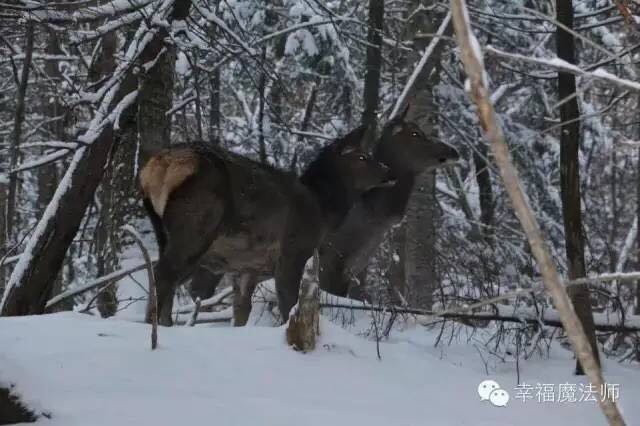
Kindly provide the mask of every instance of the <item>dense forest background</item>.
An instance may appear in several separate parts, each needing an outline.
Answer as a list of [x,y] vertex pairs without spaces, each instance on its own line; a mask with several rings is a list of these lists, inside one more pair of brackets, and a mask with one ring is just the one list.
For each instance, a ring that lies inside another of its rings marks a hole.
[[[122,228],[131,224],[155,244],[142,209],[136,179],[139,168],[152,152],[175,143],[198,140],[224,147],[280,168],[299,172],[323,144],[363,123],[369,127],[367,141],[372,146],[399,99],[410,101],[409,115],[431,138],[453,144],[463,157],[457,166],[425,173],[418,181],[403,222],[393,228],[353,290],[352,296],[386,306],[434,310],[462,306],[516,290],[533,290],[484,308],[483,313],[503,318],[497,340],[490,339],[484,350],[512,356],[512,344],[540,349],[551,336],[541,332],[536,323],[552,307],[547,295],[534,291],[541,279],[480,130],[465,88],[465,79],[448,14],[448,3],[428,0],[339,0],[147,0],[6,2],[0,2],[0,207],[0,291],[18,283],[31,296],[18,313],[41,313],[50,297],[120,270],[122,256],[134,243]],[[562,275],[571,278],[640,269],[638,225],[640,184],[640,123],[638,119],[638,88],[598,78],[595,68],[627,80],[637,80],[639,36],[634,3],[603,0],[563,1],[486,1],[469,1],[470,22],[483,48],[491,97],[528,197]],[[625,318],[640,313],[640,288],[634,280],[608,281],[590,285],[598,336],[606,354],[623,360],[637,357],[640,341],[634,333],[623,332]],[[56,305],[55,310],[80,309],[107,317],[137,300],[121,300],[117,285],[98,287]],[[552,59],[559,57],[580,68],[574,87]],[[575,158],[580,178],[562,190],[561,175]],[[561,147],[576,147],[576,156],[561,153]],[[578,227],[566,218],[578,214]],[[426,50],[421,69],[412,75]]]

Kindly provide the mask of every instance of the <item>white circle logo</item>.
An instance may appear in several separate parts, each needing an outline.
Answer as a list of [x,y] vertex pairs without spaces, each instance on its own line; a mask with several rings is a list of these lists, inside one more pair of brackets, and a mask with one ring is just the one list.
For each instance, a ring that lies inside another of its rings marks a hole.
[[481,401],[490,401],[493,405],[498,407],[502,407],[506,406],[510,398],[509,394],[506,390],[502,389],[496,381],[492,380],[485,380],[479,384],[477,390],[478,394],[480,397]]

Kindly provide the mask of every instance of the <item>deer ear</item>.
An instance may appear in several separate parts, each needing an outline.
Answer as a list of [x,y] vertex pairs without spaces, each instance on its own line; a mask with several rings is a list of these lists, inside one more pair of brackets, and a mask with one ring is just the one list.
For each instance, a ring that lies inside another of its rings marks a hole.
[[342,143],[340,143],[339,148],[342,155],[352,152],[356,149],[360,149],[364,143],[364,138],[367,128],[366,126],[361,126],[353,130],[342,139]]
[[346,146],[341,150],[340,155],[346,155],[352,153],[356,151],[356,147],[350,146]]
[[366,134],[367,128],[367,126],[363,125],[361,125],[353,131],[352,132],[352,137],[351,141],[354,145],[356,147],[362,147],[364,144],[364,138]]
[[406,106],[405,107],[399,116],[400,121],[405,119],[408,112],[410,108],[410,102],[407,102]]

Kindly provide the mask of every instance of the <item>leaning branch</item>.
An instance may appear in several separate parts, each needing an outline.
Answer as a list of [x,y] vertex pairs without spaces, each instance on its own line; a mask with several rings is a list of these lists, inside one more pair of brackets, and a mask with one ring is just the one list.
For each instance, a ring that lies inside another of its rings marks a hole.
[[531,63],[552,68],[579,76],[587,77],[602,80],[615,85],[635,91],[640,91],[640,83],[618,77],[601,68],[596,69],[593,71],[586,71],[577,66],[567,62],[557,57],[545,58],[539,58],[513,53],[503,51],[492,46],[486,46],[484,49],[486,53],[507,59]]
[[[115,271],[107,275],[100,277],[95,280],[84,285],[66,291],[59,294],[47,301],[45,308],[47,311],[58,305],[69,298],[74,297],[96,288],[101,287],[107,287],[115,283],[119,280],[127,276],[144,269],[148,267],[146,261],[133,266]],[[151,262],[155,264],[155,260]]]
[[[324,309],[342,309],[359,311],[392,312],[399,314],[413,315],[421,325],[432,325],[447,319],[469,322],[470,321],[490,321],[535,324],[563,328],[563,324],[559,319],[557,311],[551,310],[539,316],[529,312],[515,312],[508,314],[500,311],[496,312],[446,312],[442,313],[419,309],[399,307],[377,306],[366,304],[357,305],[345,303],[321,303],[320,307]],[[632,323],[611,321],[604,319],[595,319],[596,330],[604,332],[636,333],[640,332],[640,318],[636,317]]]
[[409,92],[413,86],[417,77],[422,71],[425,65],[431,56],[440,40],[449,26],[451,19],[451,14],[449,11],[441,23],[434,37],[431,41],[418,64],[409,78],[390,115],[390,118],[395,117],[398,113],[406,98]]
[[[530,246],[546,287],[560,316],[560,320],[579,360],[592,385],[602,393],[604,381],[600,368],[594,356],[588,339],[576,314],[544,241],[537,221],[522,189],[518,173],[513,164],[502,130],[497,121],[493,107],[489,98],[486,77],[479,44],[471,30],[468,13],[464,0],[451,0],[452,15],[456,37],[460,46],[460,56],[468,77],[468,84],[470,95],[477,107],[477,113],[484,137],[491,143],[491,149],[517,216],[527,236]],[[625,423],[614,401],[601,395],[598,399],[602,411],[611,426],[623,426]],[[640,90],[640,84],[628,82],[631,89]],[[624,80],[617,79],[608,79],[619,83]],[[568,64],[570,69],[575,66]]]

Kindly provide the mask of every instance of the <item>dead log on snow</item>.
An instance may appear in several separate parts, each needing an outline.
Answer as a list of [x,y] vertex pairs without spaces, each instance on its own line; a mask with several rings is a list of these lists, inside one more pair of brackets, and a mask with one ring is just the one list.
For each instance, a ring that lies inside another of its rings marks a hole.
[[299,299],[297,304],[291,312],[286,332],[287,343],[297,351],[306,352],[312,351],[315,347],[316,343],[316,338],[319,333],[319,324],[320,292],[318,282],[318,269],[319,261],[317,251],[315,251],[314,256],[308,260],[305,269],[299,292]]
[[6,425],[18,423],[35,422],[37,419],[37,415],[27,407],[25,405],[18,397],[11,392],[12,386],[8,388],[0,387],[0,425]]

